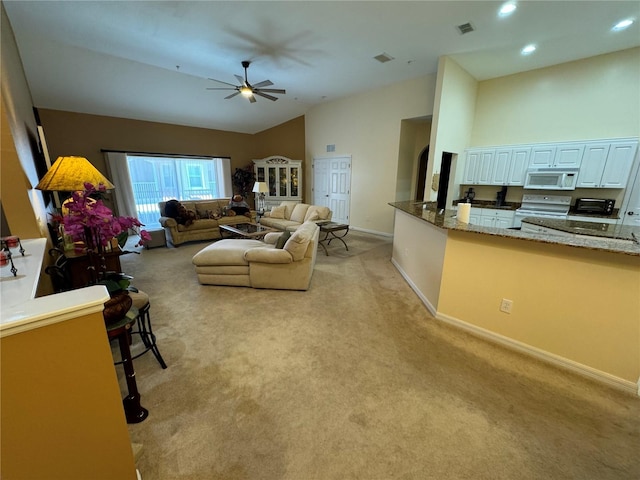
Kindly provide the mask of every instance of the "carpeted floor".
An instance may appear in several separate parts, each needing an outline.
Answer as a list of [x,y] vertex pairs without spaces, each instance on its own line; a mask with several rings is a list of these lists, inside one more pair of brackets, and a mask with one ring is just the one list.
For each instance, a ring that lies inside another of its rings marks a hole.
[[[162,370],[150,352],[135,361],[138,385],[149,416],[143,423],[129,426],[132,441],[144,444],[138,467],[145,480],[253,480],[520,479],[640,479],[640,400],[468,335],[433,319],[390,262],[391,240],[358,232],[348,233],[349,252],[340,245],[331,245],[329,258],[320,250],[311,287],[307,292],[275,291],[198,285],[190,258],[207,242],[144,251],[122,257],[123,270],[135,277],[133,284],[150,295],[152,322],[168,369]],[[126,387],[119,367],[122,392]]]

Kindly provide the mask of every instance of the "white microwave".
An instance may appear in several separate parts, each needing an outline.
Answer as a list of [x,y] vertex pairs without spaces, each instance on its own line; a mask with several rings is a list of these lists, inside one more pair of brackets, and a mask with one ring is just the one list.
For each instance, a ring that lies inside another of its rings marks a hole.
[[575,190],[576,183],[578,175],[578,169],[564,169],[542,168],[530,169],[526,173],[524,188],[529,189],[554,190]]

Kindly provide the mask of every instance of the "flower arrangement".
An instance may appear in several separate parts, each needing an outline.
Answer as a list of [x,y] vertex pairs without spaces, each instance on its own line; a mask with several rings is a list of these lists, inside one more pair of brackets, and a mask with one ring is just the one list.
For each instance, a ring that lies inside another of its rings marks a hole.
[[[64,207],[68,212],[54,218],[64,226],[65,234],[69,235],[74,242],[84,242],[87,249],[97,253],[103,252],[106,247],[110,246],[113,238],[126,238],[129,230],[135,230],[143,226],[136,218],[123,216],[115,217],[112,211],[99,199],[95,199],[90,196],[99,193],[103,193],[107,190],[101,183],[97,188],[90,183],[85,183],[83,191],[73,193],[71,200],[65,202]],[[147,230],[139,230],[140,240],[135,246],[139,246],[152,239]]]

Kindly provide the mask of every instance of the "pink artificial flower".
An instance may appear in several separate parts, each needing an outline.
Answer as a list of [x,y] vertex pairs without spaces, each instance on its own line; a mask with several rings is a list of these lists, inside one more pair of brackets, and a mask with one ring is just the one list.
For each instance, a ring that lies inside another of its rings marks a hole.
[[[100,200],[93,199],[89,196],[97,191],[103,192],[107,190],[102,183],[96,189],[91,183],[84,183],[85,190],[81,192],[73,192],[71,200],[65,203],[68,213],[61,218],[65,231],[75,241],[84,241],[93,244],[105,246],[109,245],[112,239],[131,229],[143,226],[138,219],[131,217],[114,217],[112,211]],[[140,234],[139,246],[152,239],[144,229]]]

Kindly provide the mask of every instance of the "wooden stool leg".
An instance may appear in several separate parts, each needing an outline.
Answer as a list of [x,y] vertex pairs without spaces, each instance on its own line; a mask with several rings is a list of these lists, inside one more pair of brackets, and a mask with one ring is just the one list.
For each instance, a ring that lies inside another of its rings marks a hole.
[[128,390],[128,394],[123,400],[123,404],[127,423],[139,423],[146,419],[148,415],[148,411],[140,405],[140,395],[137,386],[134,369],[132,361],[128,338],[129,336],[125,329],[118,337],[118,339]]

